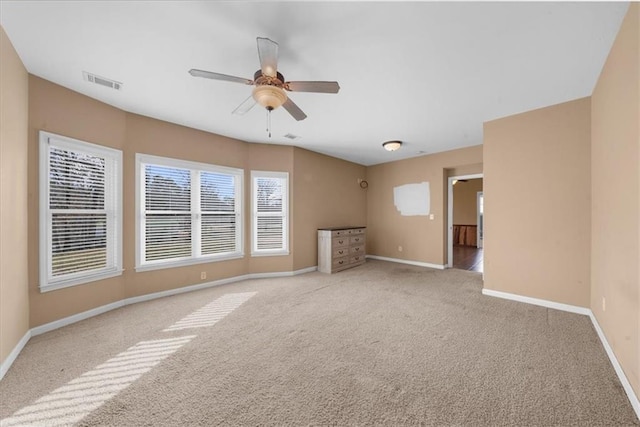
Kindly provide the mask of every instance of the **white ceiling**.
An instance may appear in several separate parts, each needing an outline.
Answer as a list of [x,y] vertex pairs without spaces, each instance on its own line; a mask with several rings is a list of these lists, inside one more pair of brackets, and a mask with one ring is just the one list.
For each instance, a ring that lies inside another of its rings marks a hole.
[[[482,143],[482,123],[493,119],[590,95],[627,9],[628,3],[571,3],[352,2],[266,2],[36,1],[2,1],[0,5],[0,21],[30,73],[130,112],[252,142],[295,145],[365,165],[374,164]],[[266,136],[266,112],[257,106],[243,116],[230,114],[251,92],[251,86],[191,77],[187,70],[197,68],[251,79],[259,67],[256,45],[256,36],[270,38],[279,43],[279,70],[287,80],[336,80],[342,86],[339,94],[290,93],[291,98],[309,117],[298,123],[281,108],[272,113],[272,139]],[[83,70],[124,83],[123,90],[119,92],[83,81]],[[385,152],[380,143],[392,139],[402,140],[405,144],[398,152]],[[302,137],[293,142],[283,137],[288,132]]]

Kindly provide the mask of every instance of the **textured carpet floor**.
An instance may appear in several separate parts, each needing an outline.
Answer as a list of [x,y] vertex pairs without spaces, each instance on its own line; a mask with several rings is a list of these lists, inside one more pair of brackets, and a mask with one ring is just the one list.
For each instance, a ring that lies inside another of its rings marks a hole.
[[[2,425],[65,425],[64,416],[76,411],[76,421],[83,426],[342,425],[593,426],[640,425],[588,317],[482,296],[480,274],[458,270],[440,271],[371,260],[363,266],[333,275],[313,273],[295,277],[246,281],[133,305],[36,337],[29,342],[0,385],[0,416]],[[75,386],[88,378],[107,381],[111,386],[97,386],[97,391]],[[151,354],[155,362],[144,365],[136,354]],[[179,344],[168,350],[158,343],[175,338]],[[115,376],[121,380],[108,381],[114,366],[126,371]],[[81,397],[73,396],[73,390],[81,390]]]

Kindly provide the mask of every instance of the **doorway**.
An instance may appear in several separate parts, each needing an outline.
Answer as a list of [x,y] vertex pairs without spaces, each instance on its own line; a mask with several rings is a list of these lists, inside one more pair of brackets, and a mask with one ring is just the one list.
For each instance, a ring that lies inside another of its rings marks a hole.
[[447,267],[479,272],[483,272],[484,222],[484,211],[483,174],[472,174],[448,177],[447,254]]

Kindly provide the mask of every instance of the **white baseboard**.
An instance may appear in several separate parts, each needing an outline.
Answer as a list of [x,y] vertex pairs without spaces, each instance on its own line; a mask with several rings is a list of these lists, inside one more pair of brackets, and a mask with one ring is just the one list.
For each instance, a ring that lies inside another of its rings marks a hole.
[[615,371],[635,412],[638,419],[640,419],[640,402],[626,376],[593,313],[590,309],[583,307],[576,306],[545,300],[487,289],[482,289],[482,294],[484,295],[506,299],[559,310],[588,316],[591,321]]
[[588,308],[570,305],[541,299],[524,296],[482,288],[482,294],[484,295],[506,299],[549,308],[556,309],[562,311],[585,315],[589,315],[592,311]]
[[121,300],[116,302],[101,306],[51,322],[35,327],[30,330],[32,336],[36,336],[62,327],[87,319],[104,313],[124,306],[126,300]]
[[427,263],[423,262],[407,260],[380,256],[374,255],[366,255],[365,257],[367,258],[385,261],[405,264],[418,266],[437,269],[443,270],[445,267],[444,265]]
[[183,293],[190,292],[237,282],[245,280],[256,279],[294,276],[307,273],[312,272],[317,270],[317,266],[307,268],[295,271],[281,272],[254,273],[237,276],[194,285],[187,286],[135,297],[128,298],[122,301],[124,305],[128,305],[151,300],[179,294]]
[[619,379],[635,412],[638,419],[640,420],[640,402],[625,374],[606,338],[594,314],[590,311],[589,316],[596,331]]
[[281,272],[257,273],[242,275],[194,285],[128,298],[98,307],[51,322],[30,329],[23,337],[8,356],[0,365],[0,380],[2,379],[26,344],[31,337],[35,336],[84,320],[124,306],[183,293],[190,292],[231,283],[238,282],[243,280],[294,276],[307,273],[312,272],[317,270],[317,266],[314,266],[294,271]]
[[258,273],[254,273],[247,275],[249,280],[250,279],[272,278],[275,277],[286,277],[309,273],[317,270],[317,266],[312,266],[314,267],[310,267],[294,271],[284,272],[276,272]]
[[0,380],[1,380],[14,362],[24,347],[27,343],[31,336],[31,330],[28,330],[25,334],[20,340],[4,361],[0,365]]
[[129,298],[122,300],[124,306],[152,300],[180,294],[184,293],[191,292],[241,281],[249,279],[249,275],[242,275],[198,284],[157,292]]

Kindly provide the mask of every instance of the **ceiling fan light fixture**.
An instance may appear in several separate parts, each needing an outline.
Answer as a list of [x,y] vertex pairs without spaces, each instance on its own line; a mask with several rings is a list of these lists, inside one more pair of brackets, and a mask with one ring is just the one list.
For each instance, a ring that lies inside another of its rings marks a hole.
[[385,142],[382,144],[383,148],[388,151],[395,151],[399,149],[402,145],[402,141],[393,140],[395,141],[389,141]]
[[252,95],[256,102],[265,108],[271,110],[276,109],[286,102],[287,96],[284,90],[276,86],[266,85],[262,85],[260,86],[256,86],[253,90]]

